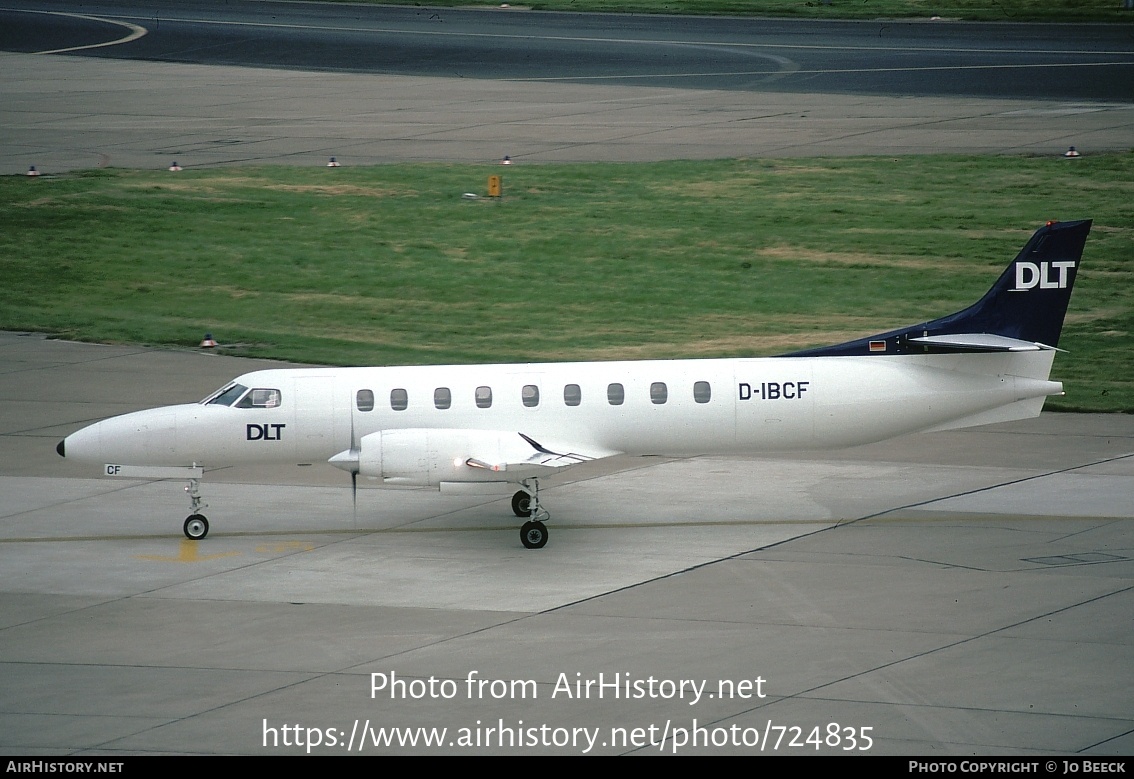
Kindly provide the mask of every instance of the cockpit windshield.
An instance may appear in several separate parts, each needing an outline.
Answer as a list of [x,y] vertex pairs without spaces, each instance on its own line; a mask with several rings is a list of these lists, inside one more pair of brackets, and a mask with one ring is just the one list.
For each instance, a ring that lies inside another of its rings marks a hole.
[[247,391],[247,387],[236,383],[232,383],[202,400],[202,404],[215,404],[227,406],[231,406],[237,400]]

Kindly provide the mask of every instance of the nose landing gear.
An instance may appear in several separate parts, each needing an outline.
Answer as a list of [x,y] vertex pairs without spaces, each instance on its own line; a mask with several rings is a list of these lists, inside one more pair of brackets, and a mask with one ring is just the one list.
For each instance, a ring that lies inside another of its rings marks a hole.
[[186,519],[183,526],[184,535],[191,540],[201,540],[207,536],[209,529],[209,524],[207,518],[198,512],[208,505],[202,500],[199,488],[199,479],[190,478],[185,489],[189,496],[191,504],[190,509],[191,513]]
[[194,540],[198,540],[202,539],[207,535],[209,528],[209,524],[207,518],[199,514],[191,514],[185,521],[183,528],[184,535],[189,539]]

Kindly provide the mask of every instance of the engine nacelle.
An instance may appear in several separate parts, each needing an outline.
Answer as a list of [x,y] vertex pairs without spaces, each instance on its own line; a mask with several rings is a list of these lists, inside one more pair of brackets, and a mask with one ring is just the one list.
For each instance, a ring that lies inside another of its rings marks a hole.
[[362,437],[358,447],[358,473],[364,476],[383,479],[385,483],[394,486],[439,487],[442,482],[480,482],[505,480],[504,464],[524,459],[533,453],[532,448],[516,433],[486,430],[441,429],[417,428],[378,431]]

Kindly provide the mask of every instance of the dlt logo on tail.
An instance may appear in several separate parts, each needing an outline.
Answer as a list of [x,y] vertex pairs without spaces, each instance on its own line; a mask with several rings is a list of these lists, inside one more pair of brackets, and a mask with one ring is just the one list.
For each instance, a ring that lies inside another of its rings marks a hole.
[[[1016,272],[1015,278],[1016,285],[1013,291],[1025,291],[1034,288],[1038,285],[1040,289],[1063,289],[1067,287],[1068,281],[1067,269],[1075,267],[1075,261],[1042,262],[1038,264],[1031,262],[1020,261],[1015,264]],[[1052,272],[1058,269],[1058,279],[1054,281],[1051,277]]]

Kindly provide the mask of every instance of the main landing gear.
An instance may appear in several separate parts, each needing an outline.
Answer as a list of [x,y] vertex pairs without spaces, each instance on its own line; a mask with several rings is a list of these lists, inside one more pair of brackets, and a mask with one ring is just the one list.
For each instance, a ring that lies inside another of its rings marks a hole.
[[199,480],[190,478],[185,489],[190,498],[191,504],[190,508],[191,514],[186,519],[183,526],[184,535],[190,540],[201,540],[208,534],[209,526],[207,518],[198,512],[208,506],[202,500],[199,488]]
[[539,487],[537,477],[521,481],[522,490],[518,491],[513,495],[511,503],[513,512],[519,517],[527,517],[528,521],[523,524],[520,531],[521,541],[525,548],[532,549],[539,549],[546,545],[548,538],[548,531],[543,521],[550,518],[549,513],[542,508],[539,499]]

